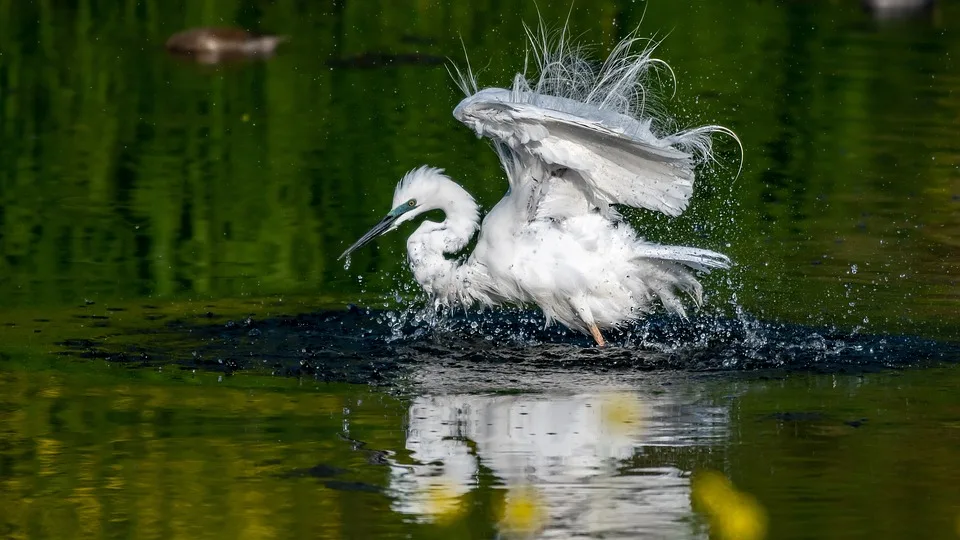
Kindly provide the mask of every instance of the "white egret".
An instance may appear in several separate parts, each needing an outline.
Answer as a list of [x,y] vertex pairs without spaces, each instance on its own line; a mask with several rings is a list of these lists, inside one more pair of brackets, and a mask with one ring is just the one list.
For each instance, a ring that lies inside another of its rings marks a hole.
[[[606,61],[597,67],[566,41],[566,28],[557,36],[549,36],[541,24],[538,36],[527,27],[538,75],[528,81],[526,70],[515,77],[511,89],[493,88],[479,89],[468,61],[466,69],[451,74],[466,95],[452,115],[478,134],[489,138],[503,165],[509,186],[506,194],[479,223],[479,208],[473,197],[440,169],[424,166],[408,172],[395,188],[392,211],[341,255],[341,259],[379,236],[433,209],[446,214],[441,222],[426,220],[407,239],[408,262],[415,278],[436,305],[491,306],[506,303],[538,305],[549,325],[555,321],[593,337],[598,346],[604,346],[603,328],[616,327],[651,312],[657,299],[669,311],[686,317],[681,297],[686,295],[699,307],[703,290],[694,273],[729,268],[730,260],[722,253],[690,247],[661,245],[641,239],[613,205],[647,208],[675,217],[685,210],[692,194],[697,164],[712,159],[712,133],[722,132],[739,141],[729,129],[714,125],[667,133],[668,120],[657,117],[646,83],[659,67],[674,75],[665,62],[651,57],[657,43],[650,42],[640,53],[633,50],[640,40],[634,32],[615,46]],[[479,229],[475,250],[464,260],[447,258],[465,248]]]

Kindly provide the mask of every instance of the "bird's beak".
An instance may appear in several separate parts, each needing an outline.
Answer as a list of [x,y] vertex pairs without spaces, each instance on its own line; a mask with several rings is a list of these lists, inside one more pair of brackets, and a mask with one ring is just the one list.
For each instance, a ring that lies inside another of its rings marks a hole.
[[344,252],[338,259],[342,259],[354,251],[367,244],[379,236],[389,231],[394,222],[398,219],[399,215],[392,213],[386,216]]

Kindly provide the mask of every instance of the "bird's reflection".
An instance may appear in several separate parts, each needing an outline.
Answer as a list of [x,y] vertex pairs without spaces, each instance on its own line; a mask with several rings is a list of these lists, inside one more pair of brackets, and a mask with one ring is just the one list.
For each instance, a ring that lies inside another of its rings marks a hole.
[[600,391],[588,393],[557,395],[439,395],[418,397],[410,406],[405,446],[415,465],[393,468],[391,483],[396,511],[437,523],[457,518],[469,493],[477,487],[481,471],[489,471],[503,487],[503,506],[500,515],[503,533],[553,533],[564,536],[649,532],[656,535],[691,534],[691,499],[689,475],[670,458],[634,460],[637,456],[656,446],[694,447],[714,441],[726,435],[726,411],[712,406],[676,402],[661,396],[644,396],[630,391]]

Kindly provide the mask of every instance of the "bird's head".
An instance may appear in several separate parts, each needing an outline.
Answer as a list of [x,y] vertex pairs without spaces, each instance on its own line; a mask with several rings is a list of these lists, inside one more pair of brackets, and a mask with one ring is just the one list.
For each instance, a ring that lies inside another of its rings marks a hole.
[[474,219],[476,219],[476,206],[469,194],[444,174],[442,169],[422,166],[407,173],[396,186],[391,209],[384,218],[345,251],[339,258],[340,260],[380,236],[392,231],[404,223],[432,210],[442,209],[447,211],[459,202],[467,200],[474,209]]

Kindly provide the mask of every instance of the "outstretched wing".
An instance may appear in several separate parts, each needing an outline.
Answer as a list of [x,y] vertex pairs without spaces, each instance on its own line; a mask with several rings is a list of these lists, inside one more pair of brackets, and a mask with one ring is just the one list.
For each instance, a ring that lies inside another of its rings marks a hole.
[[[686,209],[693,190],[695,160],[693,154],[675,147],[677,138],[659,139],[652,134],[649,124],[611,111],[605,111],[573,100],[552,96],[537,96],[536,103],[529,99],[518,99],[516,93],[501,89],[485,89],[463,100],[455,109],[454,116],[481,136],[487,136],[495,142],[502,159],[520,162],[531,168],[530,160],[538,161],[542,172],[563,171],[562,178],[574,184],[561,187],[562,182],[556,182],[553,196],[572,197],[578,191],[580,197],[603,203],[645,208],[676,217]],[[524,174],[514,170],[505,162],[512,190],[517,191],[521,182],[547,182],[551,179],[544,174]],[[543,185],[537,192],[544,198],[550,198],[551,186]]]

